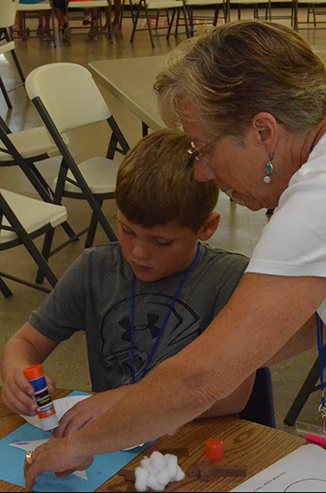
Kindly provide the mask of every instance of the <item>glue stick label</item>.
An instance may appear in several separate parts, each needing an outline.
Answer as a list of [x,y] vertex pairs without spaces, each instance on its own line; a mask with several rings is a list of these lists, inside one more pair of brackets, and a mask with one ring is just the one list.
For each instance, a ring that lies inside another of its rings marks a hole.
[[43,430],[46,431],[52,430],[58,426],[58,422],[54,406],[50,395],[47,386],[46,380],[43,373],[42,369],[40,365],[36,365],[25,370],[24,371],[25,375],[33,387],[35,391],[34,398],[38,406],[37,412]]

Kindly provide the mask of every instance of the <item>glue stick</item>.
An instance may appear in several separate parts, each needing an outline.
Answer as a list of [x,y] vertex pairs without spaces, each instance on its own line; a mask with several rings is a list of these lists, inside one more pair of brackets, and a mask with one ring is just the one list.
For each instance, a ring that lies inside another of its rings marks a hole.
[[48,390],[43,370],[41,365],[35,365],[24,370],[25,375],[34,388],[35,392],[34,394],[34,398],[38,406],[37,412],[39,417],[42,428],[45,431],[50,431],[58,427],[58,421],[55,409]]

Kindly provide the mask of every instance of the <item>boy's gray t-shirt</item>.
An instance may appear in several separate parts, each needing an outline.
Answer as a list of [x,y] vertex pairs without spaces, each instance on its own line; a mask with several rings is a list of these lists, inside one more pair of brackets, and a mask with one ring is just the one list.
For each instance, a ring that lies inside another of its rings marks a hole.
[[[42,334],[52,340],[59,342],[67,339],[80,330],[86,331],[89,365],[93,391],[100,392],[131,383],[131,316],[132,270],[124,257],[119,243],[115,242],[104,246],[85,250],[81,256],[66,272],[38,310],[31,314],[30,323]],[[148,372],[164,360],[176,354],[201,334],[226,304],[241,278],[249,260],[242,255],[230,253],[201,244],[198,258],[174,306],[160,341],[147,370]],[[135,291],[135,377],[139,380],[158,334],[186,271],[184,271],[152,283],[146,283],[136,280]]]

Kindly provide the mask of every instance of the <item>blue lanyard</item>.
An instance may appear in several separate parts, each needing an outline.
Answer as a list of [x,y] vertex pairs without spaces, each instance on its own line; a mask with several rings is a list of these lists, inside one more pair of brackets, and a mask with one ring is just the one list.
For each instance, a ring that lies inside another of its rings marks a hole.
[[[173,309],[179,295],[198,257],[200,249],[200,244],[198,243],[196,252],[195,256],[182,281],[172,302],[153,347],[151,352],[148,358],[144,369],[141,375],[141,380],[145,375],[148,367],[157,347],[162,336],[170,315]],[[135,289],[136,279],[135,274],[133,274],[132,281],[132,289],[131,312],[131,348],[132,370],[132,383],[135,384],[135,360],[134,329],[135,307]]]
[[323,322],[317,312],[316,311],[317,333],[317,339],[318,347],[319,359],[320,375],[321,397],[322,403],[321,401],[320,411],[325,408],[325,404],[324,381],[324,361],[323,328]]

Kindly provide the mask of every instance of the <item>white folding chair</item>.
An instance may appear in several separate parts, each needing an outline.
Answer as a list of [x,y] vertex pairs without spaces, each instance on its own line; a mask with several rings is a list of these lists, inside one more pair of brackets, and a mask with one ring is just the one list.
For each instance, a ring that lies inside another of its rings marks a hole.
[[[185,5],[186,10],[188,15],[189,31],[190,36],[194,36],[195,32],[196,23],[205,23],[210,22],[213,26],[217,25],[220,10],[222,11],[223,17],[223,21],[226,22],[227,20],[227,5],[225,0],[183,0]],[[213,16],[209,16],[206,14],[198,13],[198,8],[202,9],[203,7],[215,9]]]
[[[148,31],[152,47],[154,48],[154,30],[156,36],[159,36],[159,30],[164,30],[166,38],[169,39],[174,21],[176,21],[175,28],[175,35],[177,35],[180,15],[183,14],[186,35],[189,37],[186,8],[182,0],[129,0],[132,20],[133,24],[133,28],[130,40],[131,44],[134,39],[136,31]],[[146,27],[137,27],[140,19],[145,19]],[[154,20],[155,25],[153,27],[151,22]],[[123,5],[122,16],[124,11],[124,1]],[[164,13],[164,18],[161,14],[162,10]]]
[[[53,63],[36,68],[28,76],[26,80],[26,90],[63,157],[58,176],[55,182],[54,203],[61,203],[63,197],[87,200],[92,210],[91,224],[77,235],[80,236],[88,231],[85,247],[92,246],[98,221],[110,241],[116,241],[116,236],[103,212],[101,207],[104,200],[113,199],[119,162],[112,160],[116,152],[123,154],[128,153],[129,147],[112,114],[92,77],[91,73],[81,65],[69,63]],[[63,139],[63,135],[70,130],[97,123],[106,120],[111,130],[111,135],[106,157],[93,157],[77,165],[74,158],[67,147]],[[50,233],[47,237],[47,244],[46,249],[51,247],[52,239]]]
[[[42,275],[47,278],[52,288],[56,285],[57,278],[50,267],[47,261],[37,248],[33,240],[38,237],[54,230],[56,226],[67,220],[67,212],[65,207],[63,206],[46,203],[6,190],[0,188],[0,251],[8,250],[19,245],[24,245],[26,249],[35,262]],[[1,271],[0,274],[0,291],[7,297],[13,294],[2,278],[6,278],[37,289],[48,293],[52,290],[43,286]]]
[[8,93],[25,83],[25,78],[17,57],[15,51],[15,42],[11,39],[10,30],[15,22],[16,11],[18,4],[18,0],[0,0],[0,55],[10,52],[15,64],[22,83],[8,91],[5,87],[0,73],[0,87],[1,89],[8,107],[8,108],[12,108],[12,106]]
[[[17,9],[17,11],[22,13],[22,20],[23,30],[26,31],[27,27],[26,21],[28,17],[32,14],[38,13],[44,11],[50,11],[51,15],[51,35],[54,46],[56,46],[55,24],[53,10],[50,0],[44,0],[38,3],[27,4],[23,4],[19,3]],[[29,28],[29,32],[37,31]]]
[[[52,203],[54,200],[54,193],[51,186],[47,182],[37,167],[35,163],[46,160],[61,155],[60,152],[44,126],[25,130],[13,133],[0,115],[0,167],[7,167],[18,166],[22,171],[41,198],[46,202]],[[74,238],[75,233],[66,221],[62,226],[70,238]],[[69,145],[68,137],[64,136],[65,145]]]

